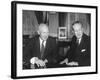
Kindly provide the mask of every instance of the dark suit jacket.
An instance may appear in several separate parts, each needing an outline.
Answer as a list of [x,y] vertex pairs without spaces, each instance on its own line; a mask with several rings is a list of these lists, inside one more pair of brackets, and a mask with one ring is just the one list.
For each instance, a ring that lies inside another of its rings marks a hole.
[[[32,38],[29,43],[26,47],[23,52],[24,52],[24,56],[23,59],[24,57],[24,61],[27,65],[29,69],[30,66],[30,59],[33,57],[39,57],[37,58],[41,59],[40,46],[39,36],[35,36],[37,37]],[[43,60],[47,59],[48,61],[47,67],[50,67],[48,65],[56,63],[56,58],[57,54],[56,50],[57,52],[56,47],[56,39],[51,37],[48,37],[47,42],[46,40],[46,45],[44,53],[42,60]]]
[[69,62],[72,61],[77,61],[79,64],[79,66],[90,66],[90,58],[91,60],[90,53],[90,40],[89,36],[88,36],[84,34],[83,35],[81,41],[79,45],[77,45],[76,40],[76,36],[73,36],[71,44],[70,49],[67,56],[68,56],[69,60]]

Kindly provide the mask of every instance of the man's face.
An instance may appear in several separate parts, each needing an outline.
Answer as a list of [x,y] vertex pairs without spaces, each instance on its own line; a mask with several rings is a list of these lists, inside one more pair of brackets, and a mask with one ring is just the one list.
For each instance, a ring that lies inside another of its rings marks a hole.
[[49,33],[49,31],[47,27],[42,27],[39,32],[40,32],[40,38],[43,40],[47,40]]
[[80,24],[74,24],[73,27],[75,34],[75,36],[78,38],[76,39],[80,39],[82,37],[83,33],[82,25]]

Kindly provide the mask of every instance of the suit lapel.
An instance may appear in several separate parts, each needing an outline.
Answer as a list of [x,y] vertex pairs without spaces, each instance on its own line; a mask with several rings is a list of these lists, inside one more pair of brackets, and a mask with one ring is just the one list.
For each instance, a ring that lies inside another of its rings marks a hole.
[[44,56],[46,56],[48,52],[47,52],[50,46],[49,47],[50,43],[49,45],[49,39],[47,39],[45,49]]
[[36,41],[36,46],[37,44],[36,50],[37,48],[36,52],[37,50],[37,57],[38,55],[40,59],[41,54],[40,53],[40,42],[39,37]]
[[84,33],[81,40],[81,41],[79,45],[79,49],[80,51],[83,47],[84,43]]

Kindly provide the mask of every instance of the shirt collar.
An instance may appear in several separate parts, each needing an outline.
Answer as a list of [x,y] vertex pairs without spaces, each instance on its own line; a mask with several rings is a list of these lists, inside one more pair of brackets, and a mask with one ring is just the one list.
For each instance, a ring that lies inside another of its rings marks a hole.
[[[43,40],[39,37],[40,43],[41,46]],[[44,42],[44,47],[46,44],[46,39]]]
[[78,39],[77,39],[79,44],[80,44],[82,37]]

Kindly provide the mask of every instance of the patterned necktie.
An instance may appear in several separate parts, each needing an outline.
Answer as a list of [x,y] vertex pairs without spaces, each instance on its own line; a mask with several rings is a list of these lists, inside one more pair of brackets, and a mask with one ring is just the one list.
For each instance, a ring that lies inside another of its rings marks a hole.
[[41,59],[43,59],[43,57],[45,49],[44,44],[44,40],[42,41],[41,50]]

